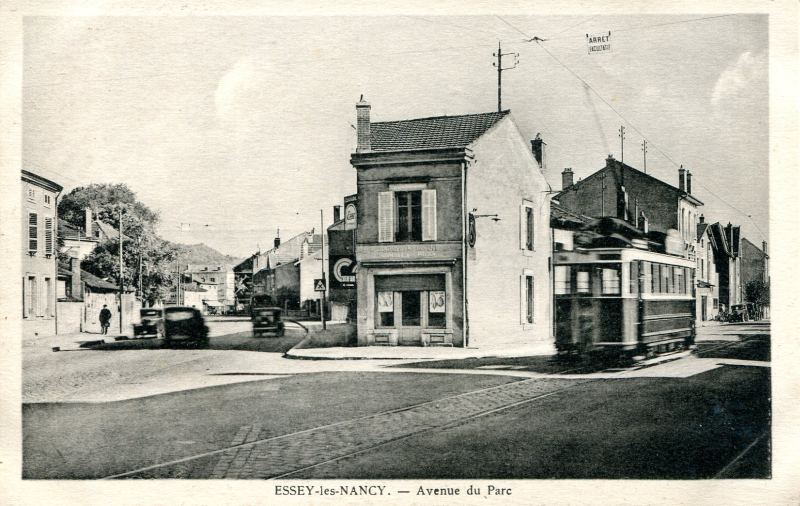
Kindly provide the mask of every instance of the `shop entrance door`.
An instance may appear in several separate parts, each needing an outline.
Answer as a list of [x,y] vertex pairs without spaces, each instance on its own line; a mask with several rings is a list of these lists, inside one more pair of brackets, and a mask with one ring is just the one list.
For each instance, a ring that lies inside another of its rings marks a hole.
[[400,315],[398,329],[398,344],[403,345],[421,345],[422,313],[422,295],[426,292],[418,291],[403,291],[401,292],[395,292],[395,296],[399,296],[400,300]]

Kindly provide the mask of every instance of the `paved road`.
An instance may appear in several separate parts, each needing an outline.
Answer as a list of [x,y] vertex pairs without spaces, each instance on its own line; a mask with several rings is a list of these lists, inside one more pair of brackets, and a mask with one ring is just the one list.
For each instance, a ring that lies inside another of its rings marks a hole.
[[[769,475],[769,403],[770,381],[768,329],[724,328],[717,338],[704,339],[698,357],[688,357],[641,370],[596,371],[570,376],[500,369],[416,373],[382,367],[369,361],[300,361],[244,352],[193,351],[189,353],[269,357],[269,367],[250,377],[251,381],[98,404],[72,403],[39,403],[24,406],[24,475],[39,478],[160,477],[223,478],[318,477],[378,478],[411,477],[709,478],[721,473],[723,477],[764,477]],[[64,427],[80,427],[80,431],[64,431]]]

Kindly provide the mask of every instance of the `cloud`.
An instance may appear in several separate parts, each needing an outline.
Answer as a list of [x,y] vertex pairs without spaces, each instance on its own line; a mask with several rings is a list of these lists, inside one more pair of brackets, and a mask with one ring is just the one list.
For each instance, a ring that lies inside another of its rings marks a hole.
[[231,69],[222,76],[216,89],[214,98],[215,102],[217,117],[221,119],[226,119],[235,113],[242,94],[246,93],[259,82],[258,70],[250,59],[242,59],[235,64]]
[[755,54],[748,51],[741,53],[736,62],[731,65],[721,73],[712,91],[711,102],[714,106],[725,100],[739,95],[750,86],[755,81],[765,77],[766,71],[766,54],[763,53]]

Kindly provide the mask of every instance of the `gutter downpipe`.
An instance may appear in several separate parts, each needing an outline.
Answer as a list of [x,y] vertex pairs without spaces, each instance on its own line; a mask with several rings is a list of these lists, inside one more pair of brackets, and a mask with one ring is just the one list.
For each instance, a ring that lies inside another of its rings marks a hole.
[[461,181],[462,215],[462,301],[463,305],[462,312],[463,320],[462,327],[464,334],[463,347],[467,349],[469,342],[469,328],[467,290],[467,265],[468,261],[467,257],[468,225],[466,195],[467,173],[468,163],[466,159],[462,162]]
[[58,326],[58,255],[58,202],[61,192],[58,192],[54,200],[55,218],[53,221],[54,224],[53,229],[53,253],[55,265],[55,274],[53,280],[53,287],[54,303],[53,307],[54,311],[54,315],[55,335],[58,335],[59,331]]

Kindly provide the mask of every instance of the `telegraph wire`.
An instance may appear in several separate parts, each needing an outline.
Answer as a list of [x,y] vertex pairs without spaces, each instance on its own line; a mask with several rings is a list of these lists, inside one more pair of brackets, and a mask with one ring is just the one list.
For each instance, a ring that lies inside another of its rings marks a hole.
[[[595,89],[590,84],[562,62],[538,41],[536,41],[537,45],[549,55],[553,59],[580,81],[589,89],[632,129],[638,133],[643,139],[647,140],[647,145],[653,147],[663,156],[676,167],[682,166],[671,157],[658,145],[654,143],[640,130],[624,116],[612,105]],[[730,203],[711,190],[697,178],[695,178],[698,184],[720,201],[747,218],[759,232],[765,240],[766,236],[759,226],[754,221],[751,214],[749,214]]]
[[[735,16],[739,15],[741,14],[723,14],[721,15],[709,16],[678,21],[658,23],[649,25],[636,25],[629,27],[617,29],[611,29],[613,33],[632,31],[678,24],[689,23],[706,20]],[[548,39],[549,40],[563,39],[577,37],[584,37],[586,34],[578,34],[574,35],[554,36]]]
[[518,28],[502,17],[498,15],[495,16],[495,17],[516,31],[526,37],[526,40],[528,40],[532,38],[532,37]]

